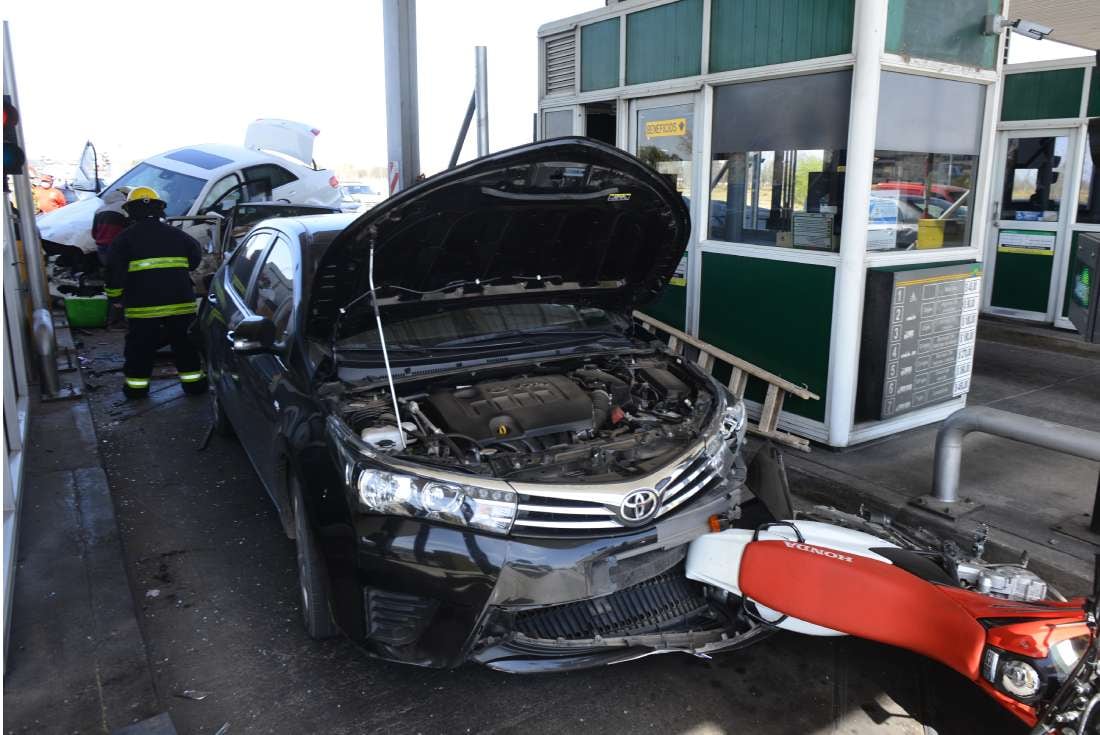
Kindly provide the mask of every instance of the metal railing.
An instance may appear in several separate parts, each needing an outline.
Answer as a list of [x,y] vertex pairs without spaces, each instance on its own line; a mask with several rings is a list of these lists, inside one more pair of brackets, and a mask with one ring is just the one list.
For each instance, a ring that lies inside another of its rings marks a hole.
[[[947,507],[960,501],[959,493],[963,440],[970,433],[981,432],[1100,462],[1100,433],[1066,425],[987,407],[967,407],[956,412],[945,420],[937,435],[935,450],[932,501]],[[1090,529],[1100,533],[1100,520],[1094,510]],[[1100,484],[1094,503],[1096,510],[1100,510]]]

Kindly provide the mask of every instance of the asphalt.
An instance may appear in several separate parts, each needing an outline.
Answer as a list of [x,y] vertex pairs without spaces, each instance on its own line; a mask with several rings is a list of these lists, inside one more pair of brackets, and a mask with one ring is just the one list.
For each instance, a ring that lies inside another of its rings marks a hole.
[[[237,441],[215,437],[200,450],[211,419],[207,400],[185,397],[170,377],[154,378],[152,398],[140,405],[120,401],[121,333],[99,331],[82,336],[87,402],[114,505],[131,605],[143,637],[155,702],[116,721],[165,712],[179,733],[346,733],[592,732],[731,733],[1013,734],[1027,731],[959,675],[921,657],[864,641],[778,635],[747,650],[703,660],[679,654],[655,656],[608,668],[554,675],[508,676],[470,665],[453,671],[427,670],[372,660],[346,639],[312,642],[299,624],[294,546],[284,535],[272,506]],[[63,698],[47,675],[85,652],[23,636],[27,618],[42,614],[38,581],[22,571],[17,578],[13,644],[5,685],[5,731],[16,733],[105,732],[101,708],[123,711],[116,699],[99,697],[100,710]],[[48,529],[26,526],[22,554]],[[74,636],[72,619],[56,620],[55,636]],[[114,681],[101,684],[110,696]]]

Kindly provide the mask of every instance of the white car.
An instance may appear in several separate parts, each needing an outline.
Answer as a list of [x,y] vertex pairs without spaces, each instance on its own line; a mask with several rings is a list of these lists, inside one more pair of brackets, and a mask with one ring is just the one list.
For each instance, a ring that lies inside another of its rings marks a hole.
[[[91,233],[92,221],[97,211],[105,207],[118,207],[127,191],[138,186],[151,186],[167,203],[166,214],[170,217],[202,215],[211,212],[221,213],[244,201],[273,201],[294,204],[318,205],[339,208],[341,200],[338,180],[331,170],[316,168],[312,162],[313,142],[319,131],[301,123],[270,119],[256,121],[249,126],[243,146],[219,144],[204,144],[175,149],[146,159],[132,168],[96,195],[38,217],[37,221],[44,247],[48,253],[65,255],[72,266],[79,267],[95,256],[97,249]],[[204,243],[210,239],[210,224],[184,224],[184,230]]]
[[363,212],[368,210],[385,199],[386,195],[370,184],[358,182],[345,182],[340,185],[341,198],[340,207],[341,211],[347,213]]

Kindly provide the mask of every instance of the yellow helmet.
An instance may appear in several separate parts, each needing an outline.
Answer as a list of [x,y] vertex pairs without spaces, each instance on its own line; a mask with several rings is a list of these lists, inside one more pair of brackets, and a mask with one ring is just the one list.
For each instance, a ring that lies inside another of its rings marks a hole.
[[164,201],[155,190],[150,187],[144,186],[139,186],[132,189],[127,196],[126,203],[138,202],[149,203],[158,202],[164,205]]

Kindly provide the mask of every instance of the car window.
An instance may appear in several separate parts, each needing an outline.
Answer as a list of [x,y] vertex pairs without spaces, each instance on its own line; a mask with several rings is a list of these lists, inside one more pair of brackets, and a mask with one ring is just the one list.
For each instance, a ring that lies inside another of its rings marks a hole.
[[294,263],[290,246],[282,237],[275,240],[259,272],[249,303],[250,308],[255,314],[269,318],[274,323],[278,341],[284,339],[287,333],[293,308],[294,278]]
[[264,164],[245,168],[244,170],[246,181],[264,180],[263,179],[269,180],[271,189],[274,189],[285,185],[297,180],[296,176],[282,167],[274,164]]
[[[241,182],[236,174],[230,174],[217,181],[210,189],[203,201],[199,209],[200,212],[210,207],[228,192],[238,185]],[[227,197],[223,204],[219,209],[227,209],[236,204],[240,197],[239,193]]]
[[229,265],[228,273],[231,286],[243,300],[249,283],[256,265],[267,246],[271,242],[272,232],[262,231],[253,234],[236,251]]
[[171,216],[180,216],[188,213],[208,179],[186,175],[146,163],[140,163],[113,183],[99,196],[104,197],[109,194],[123,188],[131,190],[137,187],[145,186],[153,188],[166,203],[166,215]]

